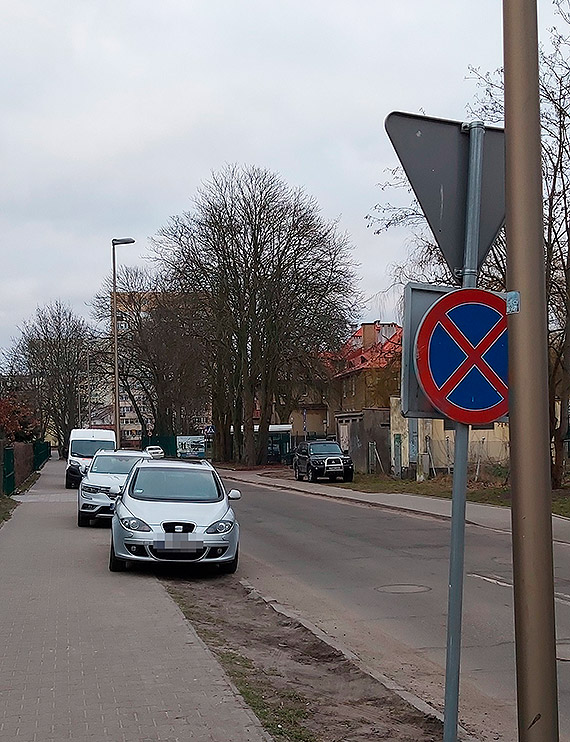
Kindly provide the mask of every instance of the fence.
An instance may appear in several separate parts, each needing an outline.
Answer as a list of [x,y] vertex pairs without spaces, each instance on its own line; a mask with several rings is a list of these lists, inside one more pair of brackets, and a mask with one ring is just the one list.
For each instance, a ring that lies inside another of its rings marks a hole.
[[33,466],[35,471],[39,470],[51,456],[51,446],[49,442],[43,441],[35,441],[33,444]]
[[[0,459],[2,470],[2,494],[9,496],[13,494],[18,486],[28,478],[32,472],[42,467],[52,454],[50,444],[43,441],[37,441],[32,444],[28,443],[15,443],[8,447],[3,447],[3,455]],[[4,445],[0,441],[0,446]]]
[[4,448],[3,455],[3,494],[8,496],[14,493],[16,487],[15,478],[15,473],[14,448]]

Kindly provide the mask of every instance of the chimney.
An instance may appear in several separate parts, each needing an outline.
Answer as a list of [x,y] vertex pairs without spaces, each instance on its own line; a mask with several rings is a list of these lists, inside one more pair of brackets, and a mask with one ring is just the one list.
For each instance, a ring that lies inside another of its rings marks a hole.
[[376,323],[372,322],[373,323],[362,323],[362,348],[366,349],[376,344],[377,342]]

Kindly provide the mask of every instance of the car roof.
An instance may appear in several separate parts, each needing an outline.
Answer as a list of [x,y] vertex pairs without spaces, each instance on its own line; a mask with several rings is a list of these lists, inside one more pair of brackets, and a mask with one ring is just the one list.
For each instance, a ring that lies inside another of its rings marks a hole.
[[146,452],[137,450],[129,449],[124,449],[108,450],[102,449],[98,451],[94,454],[98,457],[101,456],[105,457],[110,456],[126,456],[141,457],[145,458],[149,455]]
[[175,459],[145,459],[140,461],[137,468],[184,469],[194,470],[199,469],[208,469],[213,471],[215,470],[211,463],[205,459],[190,461]]

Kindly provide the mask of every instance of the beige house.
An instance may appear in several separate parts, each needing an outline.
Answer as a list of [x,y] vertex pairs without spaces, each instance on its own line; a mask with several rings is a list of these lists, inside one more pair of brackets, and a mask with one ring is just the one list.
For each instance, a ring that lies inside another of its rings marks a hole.
[[[452,421],[437,419],[403,418],[401,411],[401,402],[399,397],[393,396],[390,400],[391,460],[392,471],[397,475],[404,474],[415,475],[420,479],[434,472],[452,471],[454,458],[454,425]],[[483,468],[495,465],[509,465],[509,430],[507,422],[495,422],[487,425],[470,426],[469,449],[469,464],[477,472]]]

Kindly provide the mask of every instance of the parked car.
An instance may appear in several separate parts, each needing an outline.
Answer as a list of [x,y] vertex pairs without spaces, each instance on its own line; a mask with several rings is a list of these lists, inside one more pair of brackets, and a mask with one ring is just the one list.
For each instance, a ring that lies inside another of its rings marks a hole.
[[149,445],[143,450],[148,453],[149,453],[151,457],[157,459],[165,457],[164,450],[160,446],[156,445]]
[[268,443],[268,450],[267,459],[268,463],[280,463],[282,458],[281,449],[278,443]]
[[134,466],[116,503],[113,519],[109,561],[109,568],[112,572],[125,570],[130,561],[147,562],[167,562],[217,564],[223,572],[234,573],[238,567],[239,544],[239,525],[229,501],[241,498],[240,491],[233,489],[227,493],[218,474],[210,463],[204,460],[193,462],[177,460],[143,460]]
[[94,456],[86,473],[79,486],[78,499],[77,524],[80,527],[88,526],[91,520],[111,519],[113,513],[116,491],[111,491],[114,486],[119,491],[124,484],[130,471],[135,463],[143,459],[150,459],[150,453],[132,450],[118,450],[116,451],[100,451]]
[[115,432],[111,430],[92,428],[94,429],[73,429],[70,434],[68,456],[65,478],[65,485],[66,489],[78,487],[95,453],[100,450],[114,450],[116,446]]
[[298,445],[293,458],[294,479],[301,480],[306,476],[309,481],[314,482],[320,477],[327,477],[330,481],[334,481],[341,476],[344,482],[353,481],[354,471],[353,461],[347,452],[343,452],[337,442],[326,440],[303,441]]

